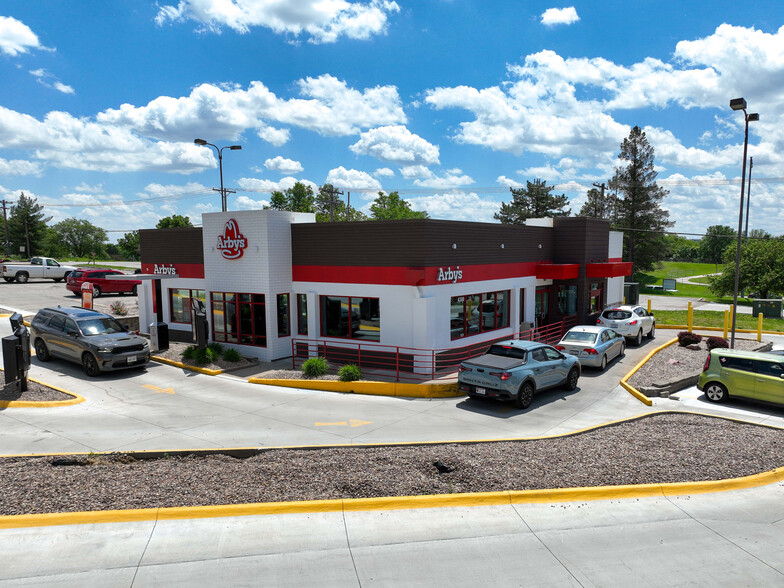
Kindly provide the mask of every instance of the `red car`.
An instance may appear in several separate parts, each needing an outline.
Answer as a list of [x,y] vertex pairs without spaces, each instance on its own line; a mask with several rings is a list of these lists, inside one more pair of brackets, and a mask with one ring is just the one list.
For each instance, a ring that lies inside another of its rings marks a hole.
[[137,295],[137,289],[141,282],[140,280],[117,279],[113,276],[126,275],[119,271],[105,268],[80,268],[75,271],[72,271],[67,278],[66,288],[77,296],[81,296],[81,287],[84,282],[88,282],[93,284],[93,296],[97,297],[106,292]]

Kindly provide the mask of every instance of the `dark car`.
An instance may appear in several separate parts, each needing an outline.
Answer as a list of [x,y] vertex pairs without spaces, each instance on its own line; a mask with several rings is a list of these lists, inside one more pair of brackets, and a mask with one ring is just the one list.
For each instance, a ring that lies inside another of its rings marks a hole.
[[42,308],[33,319],[30,330],[30,338],[38,358],[41,362],[46,362],[55,357],[81,364],[86,374],[91,377],[96,376],[101,372],[143,366],[150,361],[150,350],[148,342],[145,338],[130,332],[114,318],[106,314],[82,308],[69,307]]
[[93,284],[93,296],[97,297],[104,293],[117,293],[122,294],[129,293],[133,295],[137,295],[138,286],[141,284],[141,280],[116,279],[116,276],[126,275],[123,272],[106,268],[79,268],[75,271],[71,272],[67,279],[66,288],[77,296],[81,294],[81,287],[84,282],[88,282]]

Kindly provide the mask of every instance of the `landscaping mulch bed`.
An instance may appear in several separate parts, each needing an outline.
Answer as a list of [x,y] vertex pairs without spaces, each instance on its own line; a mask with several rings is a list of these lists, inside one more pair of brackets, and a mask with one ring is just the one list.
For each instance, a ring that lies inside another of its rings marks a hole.
[[[4,384],[0,392],[0,401],[22,401],[45,402],[72,400],[74,397],[44,385],[28,380],[27,390],[20,393],[17,383]],[[0,371],[0,374],[4,373]]]
[[508,442],[387,447],[270,450],[244,460],[224,455],[171,457],[144,461],[122,454],[64,458],[60,456],[34,458],[20,457],[0,459],[0,515],[101,510],[417,495],[716,480],[755,474],[784,466],[784,430],[697,415],[668,413],[651,416],[561,438]]

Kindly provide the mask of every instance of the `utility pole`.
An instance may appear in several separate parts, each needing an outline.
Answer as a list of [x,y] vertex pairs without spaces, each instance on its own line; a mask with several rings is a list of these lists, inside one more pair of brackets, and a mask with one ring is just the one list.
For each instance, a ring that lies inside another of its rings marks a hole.
[[330,183],[329,189],[325,190],[329,195],[330,222],[334,222],[334,212],[335,196],[342,196],[344,193],[337,190]]
[[2,199],[0,203],[2,203],[3,218],[4,222],[5,244],[6,257],[10,257],[10,241],[8,227],[7,210],[7,206],[13,204],[13,202]]
[[605,191],[606,187],[604,181],[600,184],[594,183],[592,185],[597,188],[600,188],[601,192],[600,197],[601,201],[600,206],[601,208],[599,212],[598,218],[604,218],[605,208]]
[[27,247],[26,254],[27,257],[31,256],[29,235],[28,224],[28,222],[26,218],[24,222],[25,226],[25,230],[26,246]]
[[748,225],[750,201],[751,177],[752,170],[753,166],[753,157],[750,157],[748,180],[747,199],[746,205],[746,209],[745,230],[744,239],[748,239]]

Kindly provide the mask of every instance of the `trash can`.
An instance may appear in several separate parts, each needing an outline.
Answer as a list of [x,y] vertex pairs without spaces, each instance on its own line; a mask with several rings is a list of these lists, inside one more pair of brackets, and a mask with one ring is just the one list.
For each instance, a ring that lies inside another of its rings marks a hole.
[[752,302],[752,312],[755,317],[762,313],[764,318],[782,318],[782,299],[754,299]]
[[153,351],[164,351],[169,349],[169,338],[168,325],[164,322],[154,322],[150,324],[150,343]]
[[630,305],[635,305],[639,304],[639,283],[630,282],[626,282],[624,285],[624,298],[625,304]]

